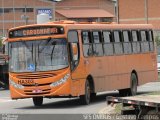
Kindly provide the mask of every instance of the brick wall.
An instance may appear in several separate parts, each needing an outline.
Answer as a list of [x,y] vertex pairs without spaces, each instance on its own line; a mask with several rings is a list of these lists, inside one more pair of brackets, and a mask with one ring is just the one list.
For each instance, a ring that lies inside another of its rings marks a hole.
[[33,9],[33,11],[31,12],[26,12],[26,16],[27,15],[29,17],[28,24],[32,24],[36,23],[36,19],[37,11],[38,8],[53,8],[53,4],[52,3],[44,2],[43,2],[39,0],[0,0],[0,7],[2,11],[4,7],[5,9],[10,8],[10,11],[9,12],[5,12],[3,16],[3,13],[0,13],[0,31],[1,35],[0,36],[2,35],[3,27],[4,25],[5,31],[13,27],[15,27],[25,25],[25,20],[23,20],[21,16],[24,15],[25,15],[25,12],[23,11],[15,11],[15,14],[13,8],[17,8],[15,9],[21,8],[25,8],[26,5],[26,9],[29,8]]
[[[114,14],[114,6],[111,0],[64,0],[61,2],[56,3],[56,9],[103,9],[113,14]],[[39,0],[0,0],[0,8],[13,8],[13,6],[16,8],[25,8],[26,5],[26,8],[34,8],[34,11],[32,12],[27,12],[26,15],[30,17],[29,18],[28,24],[31,24],[36,23],[36,16],[37,12],[36,9],[41,8],[53,8],[53,3],[43,2]],[[20,17],[25,14],[23,11],[16,11],[15,14],[12,10],[12,12],[5,13],[3,17],[2,18],[2,14],[0,14],[0,32],[2,32],[3,27],[3,23],[4,23],[4,27],[6,31],[7,30],[13,27],[24,25],[25,25],[25,21]],[[57,20],[62,19],[66,19],[65,17],[61,15],[56,13]],[[87,21],[87,19],[85,20],[84,18],[84,21]],[[93,14],[95,13],[90,13]],[[4,22],[3,21],[4,19]]]
[[144,23],[144,24],[146,23],[153,24],[154,28],[156,29],[160,29],[160,0],[119,0],[119,19],[120,23],[132,23],[130,24]]
[[56,9],[86,9],[84,8],[88,9],[92,9],[93,7],[93,9],[98,8],[106,10],[111,13],[114,14],[114,7],[112,2],[108,0],[65,0],[56,4]]

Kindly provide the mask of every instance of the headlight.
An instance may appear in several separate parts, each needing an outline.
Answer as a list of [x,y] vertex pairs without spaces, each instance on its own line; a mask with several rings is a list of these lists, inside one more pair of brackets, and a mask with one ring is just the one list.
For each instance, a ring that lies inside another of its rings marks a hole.
[[70,75],[71,74],[66,74],[64,77],[57,81],[50,84],[50,87],[55,87],[60,85],[66,82]]
[[24,86],[21,85],[16,83],[10,79],[9,81],[10,85],[11,85],[16,88],[20,89],[24,89]]

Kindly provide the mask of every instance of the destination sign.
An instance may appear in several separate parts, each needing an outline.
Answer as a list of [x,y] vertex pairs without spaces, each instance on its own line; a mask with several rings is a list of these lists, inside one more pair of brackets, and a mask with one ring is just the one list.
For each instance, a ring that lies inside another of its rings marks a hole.
[[63,27],[51,26],[36,27],[38,26],[34,27],[20,29],[12,30],[9,32],[9,38],[13,38],[24,37],[39,36],[51,35],[64,34],[64,30]]

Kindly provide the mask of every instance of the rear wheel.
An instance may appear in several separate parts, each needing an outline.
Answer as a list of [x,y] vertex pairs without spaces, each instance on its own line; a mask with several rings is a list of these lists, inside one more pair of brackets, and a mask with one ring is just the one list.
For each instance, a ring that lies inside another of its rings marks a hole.
[[129,91],[130,92],[130,96],[133,96],[137,94],[137,87],[138,81],[137,77],[135,73],[132,73],[131,76],[131,87]]
[[94,100],[96,97],[96,93],[91,93],[91,100]]
[[121,96],[133,96],[137,94],[137,89],[138,81],[137,77],[135,73],[132,73],[131,75],[130,82],[131,80],[130,84],[130,88],[119,90],[120,97]]
[[33,102],[35,106],[42,106],[43,102],[43,97],[33,97]]
[[86,80],[85,87],[85,94],[81,96],[80,97],[81,103],[85,105],[88,105],[90,102],[91,95],[89,82],[90,81]]

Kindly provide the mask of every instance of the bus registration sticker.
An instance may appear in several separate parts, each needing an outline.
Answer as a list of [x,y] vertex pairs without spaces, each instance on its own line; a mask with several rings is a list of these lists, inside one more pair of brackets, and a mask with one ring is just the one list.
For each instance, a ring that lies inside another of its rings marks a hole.
[[27,69],[30,71],[35,71],[35,65],[33,64],[29,64]]

